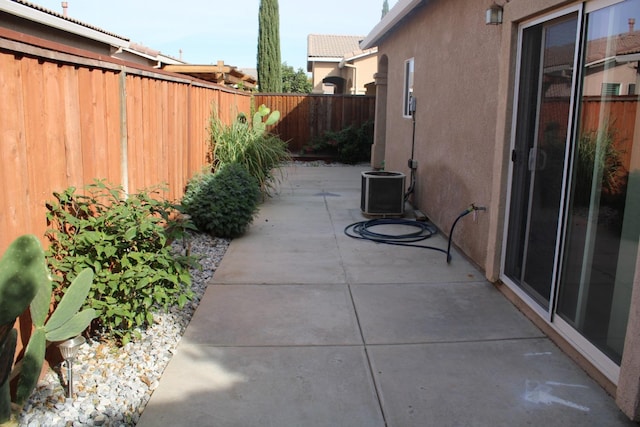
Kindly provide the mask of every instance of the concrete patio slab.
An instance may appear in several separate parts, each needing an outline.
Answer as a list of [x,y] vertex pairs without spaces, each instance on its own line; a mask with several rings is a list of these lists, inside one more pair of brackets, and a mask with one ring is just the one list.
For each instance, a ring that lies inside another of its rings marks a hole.
[[632,426],[637,424],[630,422],[619,410],[612,399],[546,338],[517,340],[428,344],[405,346],[371,346],[368,350],[388,427],[459,426]]
[[[470,282],[483,280],[482,274],[468,262],[454,251],[451,263],[447,264],[445,254],[437,251],[410,247],[393,246],[339,236],[337,240],[348,283],[374,283],[378,284],[393,283],[437,283]],[[447,241],[441,236],[437,235],[419,244],[447,249]]]
[[[287,167],[287,178],[276,195],[266,200],[247,234],[232,241],[176,351],[137,426],[175,426],[310,427],[515,426],[632,426],[608,395],[558,349],[492,286],[474,266],[456,252],[450,265],[442,252],[379,244],[344,236],[344,226],[366,219],[359,210],[362,167]],[[440,233],[422,244],[446,248],[447,241]]]
[[335,283],[345,283],[345,277],[334,235],[318,236],[311,238],[297,234],[289,237],[261,239],[259,244],[250,236],[245,236],[234,240],[227,252],[213,279],[213,283],[274,283],[278,284],[287,283],[316,283],[320,284]]
[[[381,427],[385,425],[377,400],[374,384],[367,366],[366,356],[362,347],[215,347],[183,344],[166,369],[163,379],[137,426],[204,426],[245,427],[249,426],[362,427]],[[165,376],[176,380],[164,382]]]
[[352,285],[351,288],[363,335],[366,344],[373,344],[446,342],[474,340],[496,340],[516,338],[544,337],[542,333],[496,290],[488,282],[466,283],[359,285]]
[[362,345],[363,341],[358,326],[349,291],[346,285],[226,285],[209,285],[191,324],[184,337],[191,343],[225,346],[309,345]]

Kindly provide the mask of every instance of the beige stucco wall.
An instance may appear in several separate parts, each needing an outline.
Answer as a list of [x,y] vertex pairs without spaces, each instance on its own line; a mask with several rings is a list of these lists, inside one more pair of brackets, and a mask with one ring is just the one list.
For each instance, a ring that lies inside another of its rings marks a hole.
[[377,69],[377,59],[376,55],[370,55],[355,59],[348,63],[343,64],[340,68],[340,62],[326,62],[316,61],[312,62],[312,75],[313,93],[325,93],[325,89],[322,82],[327,77],[334,76],[344,78],[345,86],[345,94],[362,95],[366,94],[366,89],[365,85],[374,81],[374,75]]
[[[385,169],[410,173],[407,163],[412,151],[412,119],[402,117],[404,60],[415,58],[415,74],[414,95],[417,101],[417,110],[415,114],[415,158],[418,162],[416,190],[414,205],[422,211],[441,229],[447,234],[457,215],[472,203],[481,206],[490,206],[493,174],[499,59],[500,27],[484,25],[484,16],[487,5],[479,1],[451,0],[432,2],[416,10],[402,27],[402,32],[395,32],[378,46],[380,55],[388,56],[388,92],[386,132]],[[478,213],[476,222],[471,215],[458,222],[453,239],[475,263],[486,269],[489,216],[496,213]]]
[[368,56],[353,60],[353,64],[356,68],[354,69],[350,67],[346,66],[343,68],[343,72],[349,73],[349,77],[347,80],[352,79],[353,83],[352,87],[348,88],[348,93],[353,94],[363,95],[366,93],[366,89],[365,85],[374,81],[374,75],[377,70],[377,55],[373,54]]
[[312,93],[324,93],[323,85],[322,80],[329,76],[335,76],[342,77],[339,69],[338,68],[338,62],[318,62],[312,62],[312,80],[313,88]]

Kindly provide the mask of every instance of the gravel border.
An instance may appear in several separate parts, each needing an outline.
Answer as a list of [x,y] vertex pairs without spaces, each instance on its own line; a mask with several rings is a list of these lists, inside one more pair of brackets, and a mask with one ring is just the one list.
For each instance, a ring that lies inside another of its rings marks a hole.
[[[153,392],[157,388],[161,376],[171,358],[207,287],[207,283],[219,265],[229,245],[229,239],[214,238],[204,234],[192,234],[189,239],[191,254],[200,258],[201,270],[191,269],[192,285],[195,297],[181,309],[175,305],[166,313],[154,314],[154,325],[142,333],[142,337],[119,349],[112,344],[90,340],[81,347],[74,364],[74,385],[75,399],[66,399],[61,377],[66,377],[66,368],[58,366],[48,372],[25,406],[19,418],[19,425],[31,427],[48,426],[135,426]],[[183,250],[181,240],[173,244],[174,250]]]

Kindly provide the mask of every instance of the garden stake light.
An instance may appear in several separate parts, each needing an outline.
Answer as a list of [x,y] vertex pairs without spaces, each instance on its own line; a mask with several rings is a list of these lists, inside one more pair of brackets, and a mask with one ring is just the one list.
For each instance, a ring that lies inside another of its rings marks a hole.
[[58,345],[67,368],[67,398],[73,398],[73,363],[79,349],[86,341],[83,336],[77,336],[77,337],[64,341],[59,344]]

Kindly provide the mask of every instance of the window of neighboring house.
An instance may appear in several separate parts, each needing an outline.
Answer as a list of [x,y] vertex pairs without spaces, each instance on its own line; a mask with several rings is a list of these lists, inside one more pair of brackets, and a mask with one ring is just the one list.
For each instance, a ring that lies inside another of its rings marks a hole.
[[628,85],[628,95],[636,95],[636,84],[632,83]]
[[404,67],[404,71],[403,112],[403,117],[411,117],[414,109],[412,107],[413,100],[414,80],[414,57],[405,61]]
[[620,83],[602,83],[602,93],[600,93],[604,96],[620,95]]

